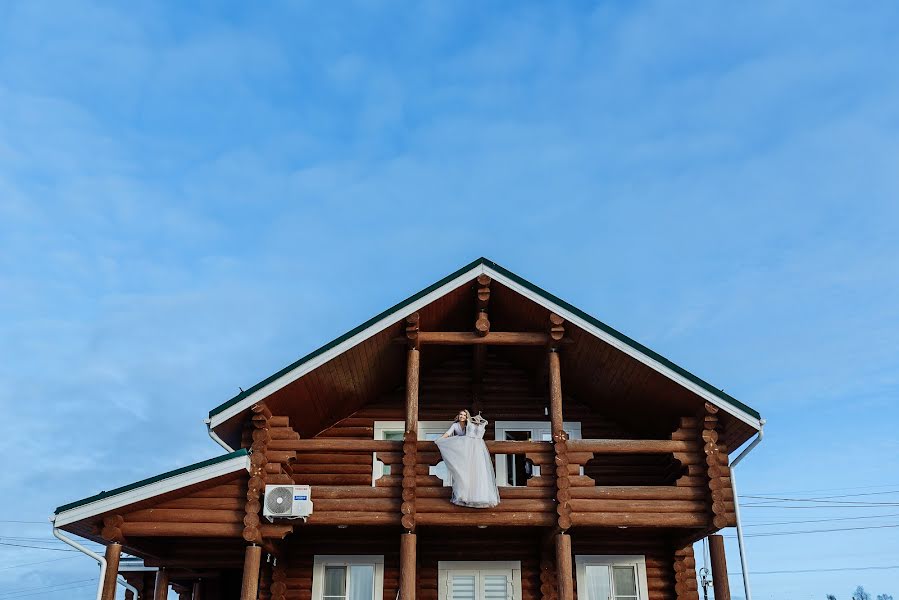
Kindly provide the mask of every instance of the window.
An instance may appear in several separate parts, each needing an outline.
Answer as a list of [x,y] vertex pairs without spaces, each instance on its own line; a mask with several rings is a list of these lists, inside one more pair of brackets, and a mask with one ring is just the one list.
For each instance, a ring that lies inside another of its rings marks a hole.
[[[404,441],[405,421],[376,421],[374,429],[374,440],[389,440]],[[419,421],[418,440],[434,440],[439,438],[450,428],[452,421]],[[390,465],[386,465],[377,459],[376,453],[373,453],[372,485],[375,486],[377,480],[384,475],[391,475]],[[430,474],[440,477],[445,482],[448,478],[448,473],[445,466],[442,462],[432,467]]]
[[[532,465],[521,455],[496,455],[496,465],[497,485],[502,486],[525,486],[530,477],[540,475],[540,466]],[[533,421],[496,421],[495,426],[495,439],[509,441],[551,441],[551,427],[549,422]],[[565,422],[564,427],[571,439],[581,439],[581,424],[577,422]]]
[[314,558],[312,600],[381,600],[383,593],[383,556],[343,556],[339,555],[329,556],[318,555]]
[[645,561],[644,556],[607,556],[600,555],[596,556],[576,556],[577,591],[579,600],[648,600]]
[[439,572],[438,589],[438,600],[521,600],[521,570],[519,561],[503,562],[488,561],[472,562],[440,561],[438,565]]

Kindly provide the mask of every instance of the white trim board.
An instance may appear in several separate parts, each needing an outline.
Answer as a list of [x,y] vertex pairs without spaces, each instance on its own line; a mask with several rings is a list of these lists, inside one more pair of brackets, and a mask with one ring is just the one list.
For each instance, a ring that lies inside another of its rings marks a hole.
[[147,499],[225,475],[243,470],[250,471],[250,455],[241,455],[228,460],[167,478],[111,496],[58,513],[53,521],[54,527],[61,527],[100,514]]

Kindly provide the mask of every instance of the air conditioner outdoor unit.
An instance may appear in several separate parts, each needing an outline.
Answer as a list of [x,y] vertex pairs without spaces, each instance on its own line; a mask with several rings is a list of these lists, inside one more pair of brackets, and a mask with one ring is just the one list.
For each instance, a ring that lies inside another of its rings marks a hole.
[[306,519],[313,511],[313,504],[311,500],[311,487],[307,485],[265,485],[263,515],[271,521],[275,518],[285,518],[292,519],[301,518]]

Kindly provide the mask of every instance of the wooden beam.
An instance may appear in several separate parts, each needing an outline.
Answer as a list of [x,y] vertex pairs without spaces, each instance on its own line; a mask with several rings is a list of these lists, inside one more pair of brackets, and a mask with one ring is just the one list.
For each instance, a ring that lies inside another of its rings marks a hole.
[[259,583],[259,575],[261,559],[261,547],[256,545],[246,546],[241,589],[240,600],[257,600]]
[[550,340],[549,334],[535,332],[501,332],[489,331],[484,337],[472,332],[443,332],[423,331],[418,333],[418,342],[422,344],[445,345],[474,345],[478,344],[497,345],[540,346],[546,346]]
[[724,543],[722,535],[708,535],[711,565],[714,594],[715,600],[731,600],[728,578]]
[[562,402],[562,390],[561,385],[560,362],[558,352],[552,350],[549,355],[550,403],[550,414],[552,437],[555,442],[562,433],[564,428]]
[[202,579],[197,579],[199,580],[194,581],[192,588],[192,600],[203,600],[203,583]]
[[413,533],[406,533],[401,535],[400,562],[400,600],[415,600],[416,596],[416,583],[417,579],[416,566],[417,536]]
[[572,562],[572,554],[571,539],[569,535],[562,533],[556,535],[555,539],[558,592],[559,600],[574,600],[574,584]]
[[101,596],[102,600],[115,600],[116,582],[122,547],[120,543],[111,543],[106,546],[105,554],[106,564],[104,582]]
[[411,433],[417,433],[418,429],[419,396],[420,374],[420,351],[414,347],[410,347],[407,354],[406,386],[405,405],[405,431]]
[[167,600],[168,596],[169,581],[168,572],[165,568],[158,568],[156,575],[153,599],[156,600]]
[[584,440],[569,440],[569,450],[573,452],[592,452],[596,454],[660,454],[680,452],[690,452],[695,449],[696,445],[686,441],[666,440],[630,440],[608,439],[586,439]]

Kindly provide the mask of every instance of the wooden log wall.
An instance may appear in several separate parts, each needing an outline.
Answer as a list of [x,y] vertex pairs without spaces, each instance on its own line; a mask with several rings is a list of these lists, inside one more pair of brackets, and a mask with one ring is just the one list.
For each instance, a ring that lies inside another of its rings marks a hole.
[[673,564],[675,583],[675,600],[698,600],[698,584],[696,570],[695,571],[696,564],[692,545],[689,545],[675,550]]
[[[558,600],[554,553],[550,536],[537,535],[518,529],[492,527],[485,530],[466,528],[419,530],[417,551],[418,559],[416,597],[420,600],[438,600],[438,561],[520,561],[522,569],[522,600]],[[311,600],[312,573],[315,554],[385,555],[383,600],[396,600],[400,578],[399,567],[400,528],[391,528],[390,533],[309,528],[304,536],[293,536],[284,541],[288,554],[284,566],[284,598],[288,600]],[[696,600],[695,567],[691,547],[674,550],[664,538],[630,533],[605,533],[574,529],[572,533],[572,549],[575,556],[582,554],[645,555],[649,600]]]

